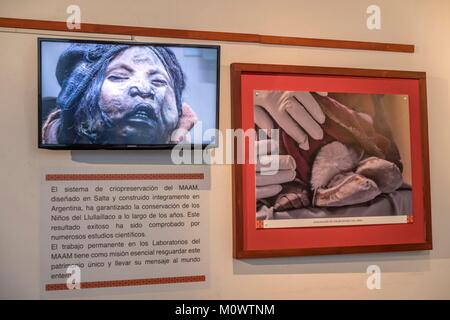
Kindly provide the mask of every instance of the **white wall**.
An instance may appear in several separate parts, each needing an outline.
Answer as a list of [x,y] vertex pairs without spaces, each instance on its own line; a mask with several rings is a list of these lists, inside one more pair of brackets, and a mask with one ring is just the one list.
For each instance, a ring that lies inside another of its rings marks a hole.
[[[212,166],[212,183],[210,220],[210,286],[206,289],[111,296],[111,298],[137,298],[150,299],[165,298],[242,299],[383,298],[450,298],[450,218],[449,214],[450,164],[449,90],[450,68],[450,2],[446,0],[315,0],[263,0],[243,1],[179,0],[99,1],[79,0],[83,22],[236,32],[404,43],[416,44],[416,53],[410,54],[330,49],[301,48],[237,43],[219,43],[222,47],[220,128],[230,128],[229,64],[233,62],[244,62],[415,70],[427,72],[433,230],[434,249],[430,252],[419,252],[313,257],[235,261],[232,256],[231,166]],[[96,160],[96,153],[72,153],[68,151],[46,151],[37,148],[37,100],[36,35],[19,30],[1,30],[0,35],[0,102],[2,115],[0,121],[1,148],[0,187],[0,298],[39,298],[39,189],[41,169],[63,167],[104,167],[109,165],[78,162],[78,158]],[[1,0],[0,16],[65,21],[67,8],[74,0],[52,1],[48,0]],[[379,4],[382,11],[382,30],[370,32],[366,27],[366,7],[371,4]],[[365,269],[371,264],[378,264],[383,272],[381,290],[367,290]],[[149,153],[129,152],[130,159],[149,158]],[[141,38],[137,40],[156,40]],[[166,42],[175,40],[161,39]]]

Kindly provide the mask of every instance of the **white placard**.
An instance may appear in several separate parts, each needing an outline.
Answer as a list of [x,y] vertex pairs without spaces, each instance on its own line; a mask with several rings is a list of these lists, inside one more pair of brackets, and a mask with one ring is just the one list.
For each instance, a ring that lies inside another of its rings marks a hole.
[[368,225],[391,224],[404,224],[412,222],[411,216],[405,215],[398,216],[384,216],[362,217],[347,217],[331,218],[291,219],[269,220],[264,220],[261,227],[265,229],[276,228],[285,228],[308,227],[344,226]]
[[206,285],[208,268],[208,206],[209,172],[207,166],[151,166],[151,170],[140,169],[96,171],[83,171],[79,169],[47,170],[42,174],[41,195],[41,285],[43,295],[55,296],[59,293],[78,294],[114,288],[114,292],[128,288],[145,288],[149,290],[173,288],[189,285]]

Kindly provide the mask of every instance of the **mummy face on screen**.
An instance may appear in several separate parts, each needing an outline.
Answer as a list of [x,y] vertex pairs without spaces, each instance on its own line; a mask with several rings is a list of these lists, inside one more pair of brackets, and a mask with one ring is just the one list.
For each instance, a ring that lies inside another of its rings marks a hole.
[[165,65],[151,48],[138,46],[124,50],[112,59],[106,68],[100,92],[98,105],[102,113],[107,118],[109,123],[108,136],[113,136],[116,143],[122,143],[129,144],[138,143],[155,144],[168,142],[170,135],[177,125],[179,118],[179,109],[177,105],[174,82]]

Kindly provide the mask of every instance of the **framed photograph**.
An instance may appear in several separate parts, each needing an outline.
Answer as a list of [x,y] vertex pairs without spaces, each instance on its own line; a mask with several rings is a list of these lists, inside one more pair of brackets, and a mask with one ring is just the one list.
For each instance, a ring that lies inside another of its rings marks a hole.
[[245,133],[242,143],[235,142],[235,154],[244,154],[244,161],[237,160],[233,166],[233,207],[234,257],[238,259],[290,256],[420,250],[432,250],[432,239],[427,118],[426,77],[425,72],[297,66],[249,64],[234,63],[231,70],[232,127]]

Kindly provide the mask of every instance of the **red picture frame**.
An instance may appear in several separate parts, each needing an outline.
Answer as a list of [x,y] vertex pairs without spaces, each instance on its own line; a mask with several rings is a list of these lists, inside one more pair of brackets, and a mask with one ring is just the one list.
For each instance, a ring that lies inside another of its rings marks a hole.
[[326,91],[333,92],[404,95],[408,95],[412,181],[412,218],[403,224],[352,225],[305,228],[285,228],[267,229],[258,227],[255,212],[256,201],[255,188],[255,168],[253,163],[233,164],[233,256],[237,259],[334,254],[365,253],[397,251],[432,250],[432,235],[429,166],[426,87],[426,73],[422,72],[301,66],[233,63],[231,70],[232,129],[244,129],[254,128],[253,109],[254,90]]

